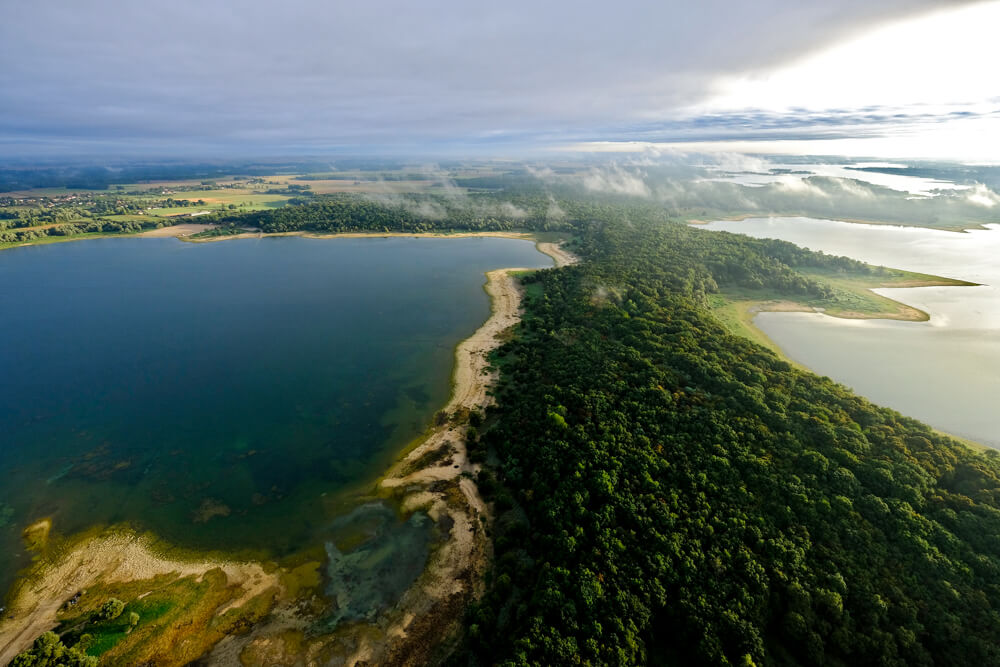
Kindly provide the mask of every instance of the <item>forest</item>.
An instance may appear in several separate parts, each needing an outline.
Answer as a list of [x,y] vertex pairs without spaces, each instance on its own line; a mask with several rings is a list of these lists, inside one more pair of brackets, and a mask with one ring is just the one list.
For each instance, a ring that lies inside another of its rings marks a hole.
[[487,595],[467,614],[465,643],[452,664],[551,665],[555,664],[876,665],[992,665],[1000,663],[1000,455],[977,452],[893,411],[876,406],[828,379],[795,369],[772,353],[728,332],[706,312],[703,295],[720,287],[769,285],[793,294],[812,287],[794,269],[810,263],[850,262],[790,249],[785,244],[729,238],[625,211],[577,229],[582,264],[529,276],[527,312],[518,335],[501,350],[502,385],[474,454],[491,463],[480,475],[480,487],[498,511],[493,531],[495,558]]

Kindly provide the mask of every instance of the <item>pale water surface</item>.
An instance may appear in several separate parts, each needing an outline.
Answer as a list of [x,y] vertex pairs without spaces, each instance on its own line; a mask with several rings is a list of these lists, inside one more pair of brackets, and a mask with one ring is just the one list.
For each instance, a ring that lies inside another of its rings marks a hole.
[[948,432],[1000,448],[1000,268],[1000,224],[963,233],[907,227],[857,224],[797,217],[778,217],[714,222],[704,228],[745,234],[756,237],[781,239],[830,254],[844,255],[874,264],[982,283],[977,287],[932,287],[875,290],[886,296],[928,312],[932,318],[923,324],[882,320],[848,320],[810,313],[760,313],[754,322],[793,359],[848,386],[871,399]]

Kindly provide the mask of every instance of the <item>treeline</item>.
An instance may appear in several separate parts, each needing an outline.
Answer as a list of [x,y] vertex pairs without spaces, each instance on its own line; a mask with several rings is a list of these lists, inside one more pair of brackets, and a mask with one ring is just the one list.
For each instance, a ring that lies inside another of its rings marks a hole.
[[544,231],[572,229],[572,225],[548,214],[548,207],[526,209],[520,208],[507,197],[502,200],[490,196],[457,197],[435,196],[405,197],[395,196],[384,200],[348,195],[333,195],[316,201],[302,200],[281,208],[218,216],[217,221],[258,228],[265,233],[300,231],[337,232],[371,231],[420,232],[455,230],[464,231],[506,231],[518,229]]
[[796,370],[765,349],[728,333],[703,307],[701,295],[716,285],[775,285],[797,291],[794,266],[851,267],[842,260],[790,250],[786,245],[667,225],[648,216],[618,215],[579,228],[583,264],[533,275],[521,332],[499,352],[503,379],[485,433],[472,452],[482,460],[490,450],[498,463],[481,474],[480,489],[495,502],[494,563],[486,596],[467,615],[465,645],[452,659],[455,664],[564,665],[578,664],[753,665],[1000,665],[1000,456],[976,453],[893,411],[878,407],[827,379]]
[[39,188],[59,188],[63,187],[75,189],[106,190],[113,184],[200,179],[227,178],[233,176],[271,176],[277,172],[292,173],[316,171],[327,168],[329,164],[309,161],[292,163],[270,164],[255,162],[241,162],[205,164],[191,163],[117,163],[106,166],[99,166],[90,164],[47,166],[24,166],[0,165],[0,192],[6,192]]
[[[166,208],[204,206],[204,201],[177,200],[172,198],[149,198],[123,197],[119,195],[88,194],[69,204],[64,201],[44,199],[38,204],[14,208],[0,209],[0,229],[21,228],[79,220],[83,218],[97,218],[103,216],[137,214],[149,208]],[[11,200],[10,207],[17,206],[18,202]]]
[[71,236],[96,233],[111,234],[124,234],[135,233],[168,225],[169,223],[152,220],[139,222],[135,221],[118,221],[94,220],[92,221],[58,225],[49,227],[16,229],[4,231],[0,231],[0,244],[15,243],[24,243],[48,237]]

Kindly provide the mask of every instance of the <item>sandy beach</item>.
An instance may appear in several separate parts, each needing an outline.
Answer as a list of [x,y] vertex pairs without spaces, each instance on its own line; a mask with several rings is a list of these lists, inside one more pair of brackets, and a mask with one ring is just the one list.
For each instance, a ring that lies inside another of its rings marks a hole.
[[533,240],[534,236],[529,232],[518,232],[496,231],[443,233],[439,232],[333,232],[296,231],[267,233],[252,230],[237,234],[199,238],[186,238],[197,232],[174,234],[167,233],[166,230],[183,227],[203,232],[216,226],[214,225],[187,224],[163,228],[141,234],[153,236],[153,232],[162,232],[159,236],[175,236],[192,242],[209,243],[231,240],[270,237],[299,237],[319,239],[354,238],[459,238],[485,237]]
[[139,236],[153,238],[184,238],[213,228],[217,226],[213,224],[185,223],[154,229],[140,233]]

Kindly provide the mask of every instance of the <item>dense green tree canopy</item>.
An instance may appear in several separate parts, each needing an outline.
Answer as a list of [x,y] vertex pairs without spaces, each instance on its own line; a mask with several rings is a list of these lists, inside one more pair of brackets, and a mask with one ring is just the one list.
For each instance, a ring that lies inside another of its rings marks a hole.
[[36,639],[31,648],[17,655],[10,663],[10,667],[96,667],[99,659],[88,655],[75,647],[68,649],[54,632],[46,632]]
[[579,250],[589,261],[577,266],[536,274],[520,334],[502,350],[503,382],[484,442],[499,461],[482,486],[496,500],[495,567],[487,596],[468,616],[466,649],[454,660],[478,664],[994,665],[1000,656],[1000,456],[975,452],[894,411],[877,407],[829,380],[795,369],[763,348],[727,333],[703,308],[703,295],[719,285],[768,286],[794,294],[816,289],[793,268],[818,263],[858,271],[850,262],[808,253],[781,244],[698,231],[625,212],[583,229]]

